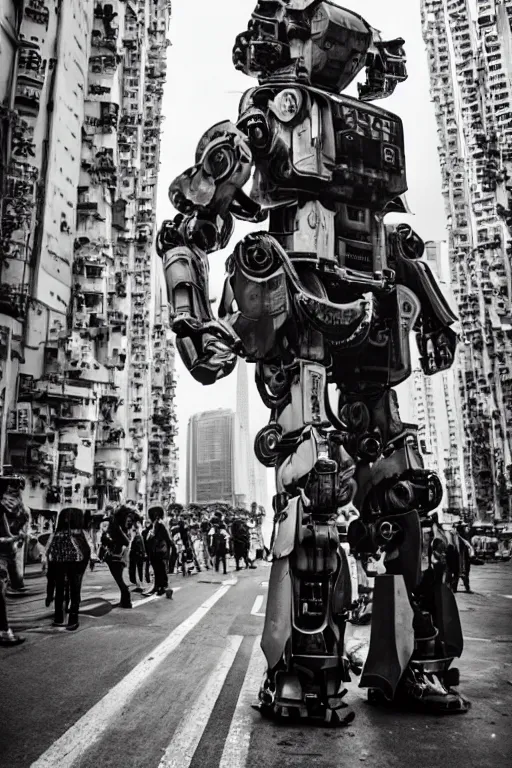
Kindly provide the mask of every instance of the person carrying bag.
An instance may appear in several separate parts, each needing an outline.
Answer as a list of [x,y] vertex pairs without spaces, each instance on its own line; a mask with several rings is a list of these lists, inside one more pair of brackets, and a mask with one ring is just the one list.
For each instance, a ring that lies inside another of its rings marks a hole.
[[133,524],[134,511],[129,507],[123,505],[110,516],[107,531],[103,533],[101,540],[100,557],[107,565],[120,590],[120,602],[117,606],[126,609],[131,609],[132,605],[130,592],[128,586],[124,581],[124,571],[128,564],[129,556],[129,541],[128,531]]
[[79,628],[78,616],[81,599],[81,589],[83,577],[91,556],[91,550],[84,531],[86,524],[84,512],[77,508],[66,508],[59,513],[56,530],[47,547],[47,607],[55,599],[54,626],[60,627],[65,625],[65,612],[69,608],[66,630],[73,631]]

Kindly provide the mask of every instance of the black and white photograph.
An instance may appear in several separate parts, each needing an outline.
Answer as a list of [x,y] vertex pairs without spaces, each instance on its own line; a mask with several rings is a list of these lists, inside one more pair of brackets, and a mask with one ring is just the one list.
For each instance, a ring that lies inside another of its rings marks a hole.
[[492,768],[508,765],[512,754],[512,0],[0,0],[0,768]]

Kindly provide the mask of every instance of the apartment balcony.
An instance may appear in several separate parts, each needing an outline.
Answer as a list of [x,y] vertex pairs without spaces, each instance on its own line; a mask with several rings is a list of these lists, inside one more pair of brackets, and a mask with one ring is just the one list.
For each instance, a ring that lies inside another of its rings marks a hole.
[[63,426],[74,423],[85,422],[91,423],[97,421],[97,415],[96,408],[92,405],[77,404],[69,402],[65,402],[61,404],[58,413],[55,418],[58,425]]
[[22,45],[19,53],[17,74],[18,80],[28,85],[32,85],[42,89],[45,78],[45,69],[46,65],[39,53],[32,48],[23,47]]
[[58,469],[58,474],[76,474],[76,460],[74,459],[63,458],[59,458]]
[[39,113],[42,85],[38,84],[28,84],[21,79],[16,83],[15,92],[14,106],[22,115],[26,115],[36,117]]
[[111,52],[115,53],[118,47],[117,36],[117,29],[112,29],[107,33],[102,32],[93,28],[91,38],[91,46],[95,49],[101,49],[103,48]]
[[126,436],[123,428],[118,427],[107,430],[103,430],[95,442],[97,448],[102,448],[111,449],[120,448]]
[[[3,282],[0,285],[0,314],[4,314],[17,320],[23,320],[26,316],[29,298],[29,286],[25,284],[17,285],[11,285]],[[4,274],[2,274],[2,281],[4,280]]]
[[133,30],[127,29],[124,34],[122,41],[124,48],[128,51],[133,51],[138,49],[139,45],[139,32],[135,29]]
[[27,18],[28,19],[33,22],[47,27],[49,20],[49,10],[46,4],[43,0],[26,0],[24,7],[24,13]]
[[126,325],[128,320],[128,316],[124,313],[117,310],[111,310],[107,312],[107,321],[108,325],[114,328],[122,329],[126,329]]
[[111,95],[111,87],[93,83],[88,84],[88,95],[100,96],[107,95]]
[[107,465],[103,463],[95,463],[94,472],[95,489],[103,489],[114,484],[117,478],[117,467]]
[[96,55],[89,58],[89,69],[92,74],[114,74],[118,67],[117,57],[113,55]]

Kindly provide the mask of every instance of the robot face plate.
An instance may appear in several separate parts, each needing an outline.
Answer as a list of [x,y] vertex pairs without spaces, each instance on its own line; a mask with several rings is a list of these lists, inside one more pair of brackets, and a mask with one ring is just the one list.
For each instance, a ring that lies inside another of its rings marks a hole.
[[303,82],[331,92],[340,93],[351,83],[366,63],[367,55],[372,43],[373,31],[369,24],[357,14],[341,7],[330,0],[275,0],[260,0],[253,13],[247,32],[238,36],[233,53],[234,65],[246,74],[258,78],[262,84],[274,80]]

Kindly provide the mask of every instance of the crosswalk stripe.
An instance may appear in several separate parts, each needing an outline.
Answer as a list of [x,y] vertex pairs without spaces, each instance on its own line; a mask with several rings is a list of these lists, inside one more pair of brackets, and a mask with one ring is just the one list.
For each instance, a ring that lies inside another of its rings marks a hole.
[[251,615],[261,616],[262,614],[259,612],[263,603],[264,599],[264,595],[258,595],[255,600],[254,604],[251,610]]
[[224,651],[217,665],[207,681],[199,698],[192,708],[181,721],[160,763],[158,768],[189,768],[213,709],[218,698],[237,653],[243,640],[243,636],[228,636],[228,646]]
[[114,719],[130,700],[138,689],[153,673],[162,662],[174,651],[191,631],[229,590],[231,586],[223,586],[212,595],[193,613],[177,627],[107,694],[60,737],[39,759],[32,763],[31,768],[70,768],[78,762],[88,748],[99,741]]
[[265,669],[265,661],[260,646],[261,636],[255,638],[245,678],[240,693],[222,755],[219,768],[245,768],[247,761],[249,750],[252,726],[254,718],[254,712],[250,707],[256,700],[257,693],[261,684]]

